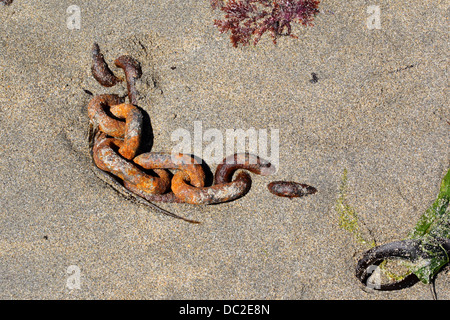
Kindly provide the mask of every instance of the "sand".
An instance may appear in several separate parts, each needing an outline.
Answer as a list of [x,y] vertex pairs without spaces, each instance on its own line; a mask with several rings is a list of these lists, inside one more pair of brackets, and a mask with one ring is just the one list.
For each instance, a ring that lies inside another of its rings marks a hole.
[[[362,226],[380,244],[404,238],[437,195],[439,183],[449,166],[448,49],[448,4],[444,1],[351,1],[322,1],[314,27],[294,26],[293,31],[299,38],[281,37],[276,46],[266,34],[256,46],[233,48],[228,35],[219,33],[212,23],[221,13],[211,10],[208,0],[98,1],[15,0],[10,6],[0,6],[0,299],[432,299],[428,286],[419,283],[410,288],[392,292],[367,292],[354,276],[356,262],[367,248],[340,227],[335,206],[343,170],[348,169],[348,202],[357,210]],[[226,129],[279,129],[279,169],[273,177],[252,176],[252,188],[246,196],[230,203],[208,206],[181,204],[160,204],[169,211],[203,222],[195,225],[161,215],[121,196],[92,173],[87,136],[88,120],[86,107],[92,96],[85,92],[126,94],[126,85],[104,88],[90,74],[92,43],[97,42],[114,72],[121,73],[111,62],[121,54],[130,54],[142,64],[143,76],[139,81],[140,105],[150,116],[154,134],[153,151],[170,151],[176,143],[170,140],[173,132],[179,128],[194,132],[194,121],[201,121],[203,130],[217,129],[224,134]],[[274,180],[291,180],[311,185],[319,189],[316,195],[292,200],[271,195],[265,185]],[[367,29],[367,7],[373,3],[381,7],[381,29]],[[439,299],[450,299],[450,279],[445,270],[437,277],[436,288]],[[80,30],[67,28],[68,7],[75,4],[81,9]],[[70,286],[70,265],[79,271],[79,287]],[[318,82],[311,82],[311,73],[317,74]]]

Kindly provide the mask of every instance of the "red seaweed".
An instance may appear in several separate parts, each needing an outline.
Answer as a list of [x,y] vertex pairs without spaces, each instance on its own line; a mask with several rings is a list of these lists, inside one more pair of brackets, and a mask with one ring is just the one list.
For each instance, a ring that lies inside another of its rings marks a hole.
[[315,15],[319,12],[318,7],[320,0],[209,0],[213,9],[218,8],[225,13],[224,19],[214,21],[214,25],[218,27],[219,31],[223,33],[230,31],[231,33],[230,39],[235,48],[240,44],[247,45],[252,39],[255,46],[265,32],[269,31],[275,44],[278,37],[283,36],[289,36],[297,38],[292,32],[291,22],[296,22],[306,26],[310,26]]

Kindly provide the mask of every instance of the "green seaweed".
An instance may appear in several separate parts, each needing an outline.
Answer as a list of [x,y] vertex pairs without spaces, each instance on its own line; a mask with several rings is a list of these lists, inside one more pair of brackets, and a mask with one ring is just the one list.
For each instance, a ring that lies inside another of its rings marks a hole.
[[350,206],[347,199],[348,185],[347,169],[344,169],[339,190],[339,195],[336,204],[335,209],[339,215],[339,227],[349,232],[355,238],[357,242],[361,244],[366,245],[371,248],[375,246],[376,244],[374,240],[370,241],[365,238],[362,233],[360,228],[359,223],[358,215],[355,209]]
[[[365,246],[369,249],[376,246],[376,240],[368,241],[363,235],[361,231],[358,215],[355,209],[349,205],[347,198],[348,188],[348,173],[347,169],[344,169],[339,190],[339,195],[337,199],[335,208],[339,216],[339,227],[347,231],[355,237],[356,242]],[[411,273],[410,269],[406,274],[399,275],[389,270],[386,265],[387,261],[383,261],[379,266],[381,271],[391,280],[398,280],[402,279],[407,275]],[[409,268],[409,264],[405,267]]]
[[[436,199],[420,218],[418,222],[408,235],[409,239],[417,239],[421,241],[421,249],[427,256],[412,262],[408,261],[401,261],[409,270],[408,274],[412,272],[424,283],[429,284],[442,267],[447,264],[450,260],[448,253],[442,246],[438,240],[441,239],[450,239],[450,212],[449,208],[450,200],[450,170],[448,170],[441,183],[439,193]],[[364,238],[361,232],[358,219],[358,215],[355,209],[350,206],[346,198],[348,189],[347,169],[344,169],[341,185],[339,189],[339,194],[335,208],[339,215],[339,227],[347,231],[352,234],[358,243],[373,247],[376,245],[375,241],[369,241]],[[397,281],[403,279],[405,275],[398,275],[388,270],[385,261],[379,265],[381,269],[389,278]]]
[[422,250],[427,253],[429,257],[416,262],[411,265],[410,270],[423,282],[428,284],[439,271],[445,265],[449,262],[449,257],[447,252],[438,241],[438,239],[450,239],[450,212],[448,209],[450,201],[450,169],[441,182],[439,193],[435,201],[425,212],[420,218],[418,222],[407,236],[412,239],[420,239],[422,243]]

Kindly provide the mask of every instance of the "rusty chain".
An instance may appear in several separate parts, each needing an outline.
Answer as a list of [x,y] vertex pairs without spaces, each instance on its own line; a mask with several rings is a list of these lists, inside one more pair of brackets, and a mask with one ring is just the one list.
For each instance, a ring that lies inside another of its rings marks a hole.
[[[246,194],[251,186],[251,177],[246,171],[239,172],[233,181],[233,176],[236,171],[242,169],[261,175],[269,175],[275,173],[275,168],[268,162],[254,155],[245,153],[233,155],[225,158],[222,164],[218,165],[212,186],[205,186],[205,173],[200,162],[190,155],[159,152],[147,152],[138,154],[142,137],[143,115],[141,109],[137,107],[137,101],[138,93],[135,86],[136,81],[142,74],[139,62],[129,56],[121,56],[114,61],[115,65],[124,70],[127,87],[129,104],[123,98],[113,94],[102,94],[93,97],[88,105],[88,113],[92,126],[96,129],[96,133],[92,135],[92,154],[95,165],[100,169],[118,178],[126,189],[136,195],[150,202],[156,201],[186,203],[199,205],[220,203],[234,200]],[[98,45],[94,44],[92,52],[93,64],[91,69],[94,77],[102,86],[110,87],[124,80],[115,75],[107,65]],[[172,178],[170,170],[175,171]]]

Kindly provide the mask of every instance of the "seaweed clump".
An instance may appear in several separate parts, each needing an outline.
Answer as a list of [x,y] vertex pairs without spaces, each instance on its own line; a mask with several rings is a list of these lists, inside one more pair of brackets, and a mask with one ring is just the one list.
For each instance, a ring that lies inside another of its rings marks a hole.
[[311,26],[315,15],[319,12],[318,7],[320,0],[210,0],[213,9],[219,9],[225,13],[224,19],[214,21],[214,24],[221,33],[231,32],[230,40],[235,48],[240,44],[246,45],[252,41],[255,46],[258,43],[262,35],[266,32],[270,32],[274,45],[280,36],[290,36],[295,38],[299,38],[292,34],[292,28],[291,23],[296,22],[306,26]]
[[343,175],[341,183],[339,190],[339,195],[336,204],[335,209],[339,215],[339,227],[346,230],[354,236],[358,243],[365,245],[371,248],[377,245],[376,244],[375,240],[369,241],[363,234],[360,228],[359,224],[360,220],[356,211],[348,202],[347,198],[348,186],[348,173],[347,169],[344,169]]

